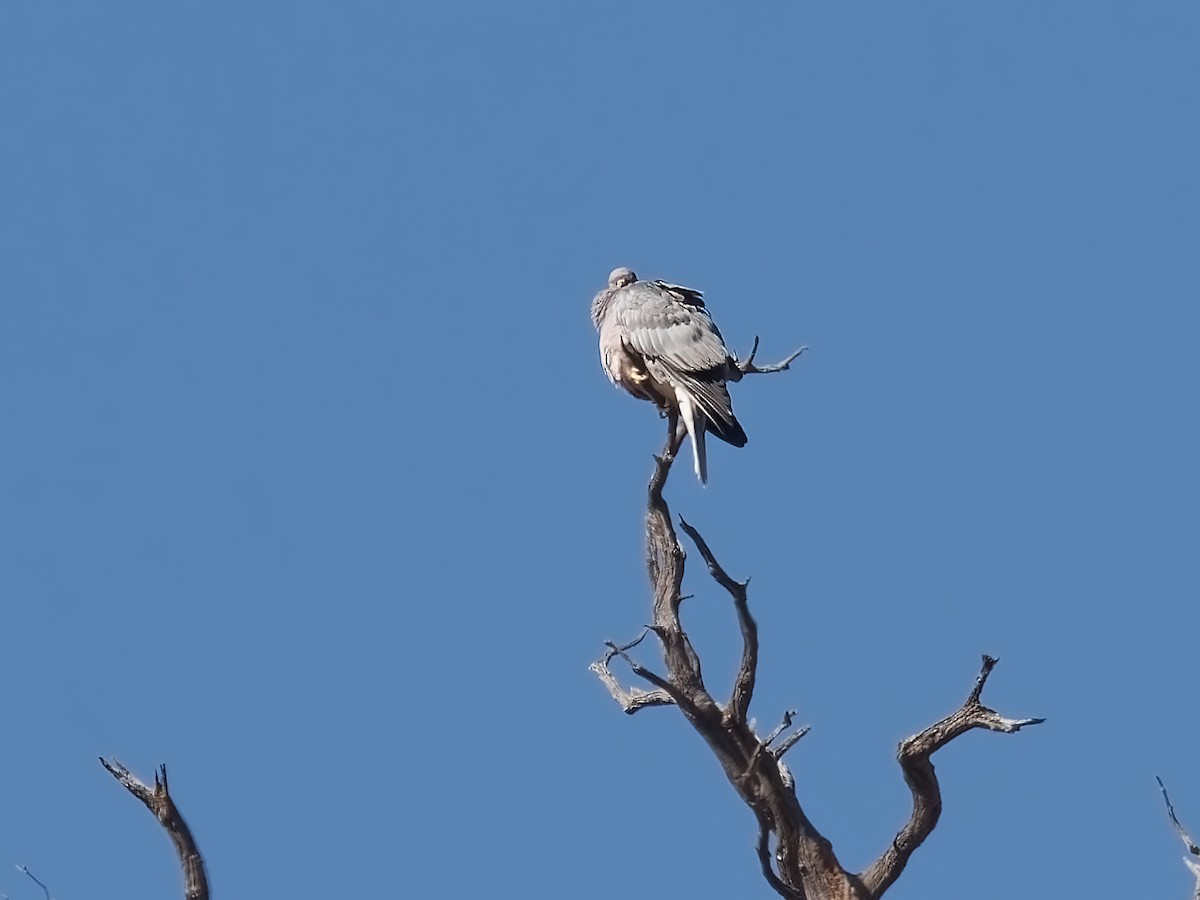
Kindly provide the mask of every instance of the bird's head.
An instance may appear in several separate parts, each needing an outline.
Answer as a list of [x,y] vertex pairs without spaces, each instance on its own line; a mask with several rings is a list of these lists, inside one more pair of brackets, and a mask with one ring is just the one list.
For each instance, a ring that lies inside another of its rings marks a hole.
[[636,281],[637,277],[633,271],[626,267],[618,267],[611,272],[608,279],[608,286],[612,289],[619,289]]

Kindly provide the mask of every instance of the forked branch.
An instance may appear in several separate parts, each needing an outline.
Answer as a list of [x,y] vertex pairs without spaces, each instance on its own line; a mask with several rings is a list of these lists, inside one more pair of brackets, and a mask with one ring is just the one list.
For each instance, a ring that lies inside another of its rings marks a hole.
[[621,705],[625,713],[631,715],[643,708],[654,706],[673,705],[675,701],[666,687],[659,687],[652,691],[647,691],[634,687],[624,689],[610,671],[609,666],[613,658],[619,655],[629,663],[635,674],[639,674],[645,670],[635,664],[627,654],[628,650],[638,645],[650,630],[645,628],[640,636],[632,642],[619,646],[611,642],[606,642],[607,650],[603,657],[590,665],[589,670],[596,674],[615,700]]
[[209,891],[204,863],[194,838],[169,792],[166,765],[161,765],[155,775],[153,788],[138,779],[120,762],[100,757],[100,762],[127,790],[141,801],[155,816],[171,838],[180,859],[185,885],[185,900],[209,900]]
[[896,836],[888,850],[860,877],[872,897],[880,896],[900,875],[912,854],[935,828],[942,810],[940,788],[931,759],[932,754],[965,732],[979,728],[1005,733],[1015,733],[1024,727],[1045,722],[1043,718],[1014,719],[1005,717],[983,705],[980,698],[988,677],[998,660],[984,654],[981,670],[967,699],[959,710],[899,744],[898,759],[913,798],[913,809],[909,820]]
[[786,371],[790,368],[790,364],[799,357],[807,350],[807,346],[802,346],[779,363],[760,367],[754,363],[759,344],[759,337],[755,336],[751,352],[745,361],[737,361],[737,367],[741,374],[767,374]]

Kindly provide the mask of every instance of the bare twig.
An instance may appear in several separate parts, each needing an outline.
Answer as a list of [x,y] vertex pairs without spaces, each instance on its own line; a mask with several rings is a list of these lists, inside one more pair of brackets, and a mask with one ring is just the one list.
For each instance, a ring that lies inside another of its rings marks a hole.
[[749,581],[739,583],[730,577],[716,559],[710,548],[696,529],[680,516],[679,520],[680,526],[693,542],[704,560],[713,579],[727,591],[733,599],[743,640],[743,652],[732,690],[728,713],[745,724],[755,685],[759,648],[757,626],[748,608],[747,589]]
[[780,758],[806,735],[811,731],[811,726],[804,726],[786,737],[777,747],[770,748],[770,751],[776,759]]
[[209,900],[209,889],[203,860],[195,840],[169,792],[166,765],[161,765],[155,775],[153,788],[138,779],[120,762],[99,757],[105,769],[152,812],[167,832],[176,848],[181,864],[185,885],[184,900]]
[[764,750],[768,749],[773,741],[787,728],[791,726],[795,710],[787,710],[784,714],[781,723],[764,739],[759,740],[747,764],[745,777],[749,778],[754,772],[757,764]]
[[631,660],[625,652],[639,644],[651,629],[645,628],[637,638],[627,644],[619,646],[611,642],[605,642],[608,649],[603,657],[590,665],[589,669],[594,672],[627,714],[631,715],[643,708],[653,706],[671,705],[675,702],[666,690],[660,689],[650,692],[636,688],[624,689],[611,673],[608,667],[614,656],[621,655],[627,662]]
[[773,730],[761,744],[765,748],[769,748],[773,741],[789,727],[790,727],[796,714],[796,710],[786,710],[779,725]]
[[737,368],[742,375],[749,374],[768,374],[777,372],[786,371],[790,368],[790,364],[807,350],[807,346],[803,346],[779,363],[760,367],[753,362],[759,346],[759,337],[755,336],[752,349],[746,361],[737,361]]
[[611,656],[607,656],[590,664],[589,670],[595,673],[612,697],[622,708],[625,713],[631,715],[646,707],[673,705],[674,701],[665,690],[645,691],[635,687],[624,689],[608,669],[607,663],[611,660]]
[[642,666],[634,660],[622,648],[610,643],[606,645],[624,660],[633,673],[668,693],[673,695],[674,691],[672,685],[656,673]]
[[966,701],[956,712],[900,743],[898,759],[913,797],[913,809],[909,820],[892,841],[891,845],[872,866],[860,876],[871,897],[879,897],[899,877],[912,854],[930,834],[936,825],[942,810],[940,787],[930,758],[933,753],[967,731],[979,728],[1005,733],[1015,733],[1024,727],[1045,722],[1042,718],[1010,719],[982,705],[980,696],[997,659],[984,654],[981,670]]
[[[1192,857],[1200,857],[1200,848],[1185,829],[1178,818],[1169,797],[1163,781],[1156,776],[1157,781],[1171,821],[1176,832]],[[1193,896],[1193,900],[1200,900],[1200,863],[1184,856],[1183,861],[1196,880]]]
[[784,883],[775,872],[771,857],[770,844],[770,824],[766,817],[760,814],[758,817],[759,829],[756,845],[756,851],[764,878],[777,893],[788,900],[807,900],[802,888],[795,889]]
[[37,884],[42,889],[45,896],[46,900],[52,900],[50,892],[47,886],[42,882],[31,872],[27,866],[23,865],[17,865],[16,868]]

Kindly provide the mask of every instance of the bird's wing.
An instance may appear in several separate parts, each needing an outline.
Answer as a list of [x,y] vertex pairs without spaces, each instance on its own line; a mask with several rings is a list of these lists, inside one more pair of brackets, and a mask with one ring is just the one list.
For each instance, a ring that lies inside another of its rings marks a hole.
[[699,293],[656,282],[636,282],[620,290],[613,299],[607,313],[632,349],[648,359],[660,360],[679,372],[698,374],[724,368],[728,359],[728,354],[720,334],[702,303],[691,302],[692,298],[699,299]]
[[733,416],[731,402],[725,384],[729,355],[720,333],[703,304],[699,292],[661,282],[636,282],[618,291],[609,308],[608,316],[625,343],[642,357],[655,377],[684,387],[693,395],[698,405],[719,431],[731,429],[741,430]]

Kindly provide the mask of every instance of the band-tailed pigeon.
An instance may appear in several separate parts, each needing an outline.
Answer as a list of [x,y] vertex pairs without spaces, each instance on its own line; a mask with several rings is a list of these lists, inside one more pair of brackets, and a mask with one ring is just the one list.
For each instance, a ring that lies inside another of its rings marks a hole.
[[631,269],[620,267],[609,274],[608,287],[596,295],[591,306],[592,320],[599,332],[599,345],[603,368],[611,381],[635,397],[653,402],[674,421],[676,413],[692,440],[695,472],[702,484],[707,482],[705,439],[706,431],[737,448],[747,444],[747,436],[734,415],[726,382],[740,380],[743,372],[732,358],[698,291],[660,281],[639,281]]

